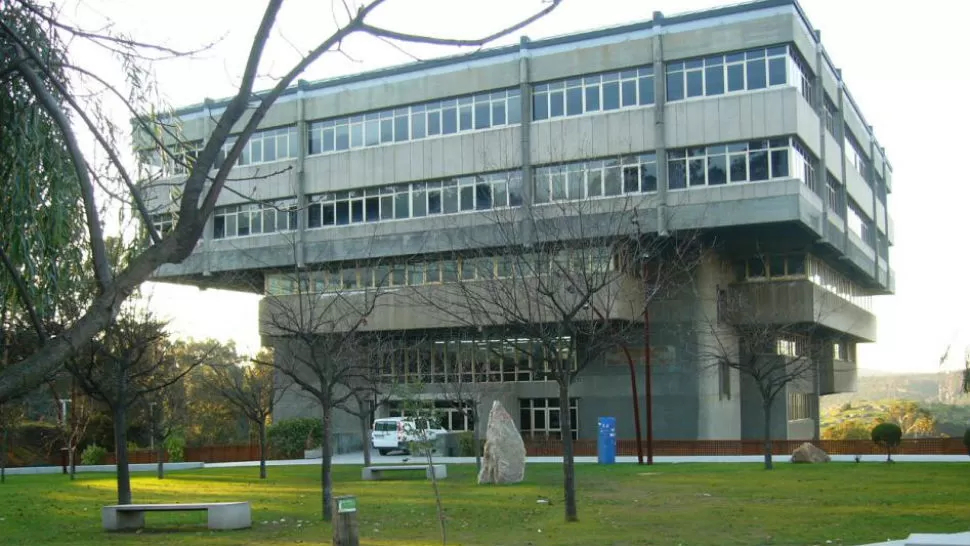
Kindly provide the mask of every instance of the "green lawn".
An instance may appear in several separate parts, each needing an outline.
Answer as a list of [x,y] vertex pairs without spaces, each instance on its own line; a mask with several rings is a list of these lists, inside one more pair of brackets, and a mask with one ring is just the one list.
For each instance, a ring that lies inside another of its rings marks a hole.
[[[795,465],[782,463],[768,473],[757,464],[664,464],[651,467],[578,465],[580,523],[563,524],[559,465],[529,465],[526,483],[514,486],[476,486],[473,466],[452,465],[441,489],[449,521],[449,545],[489,545],[762,545],[861,544],[906,536],[910,532],[953,532],[970,530],[969,463],[932,464],[928,463]],[[162,482],[147,474],[136,474],[133,483],[135,502],[174,502],[244,500],[252,501],[254,526],[251,530],[218,533],[205,530],[203,513],[147,514],[147,529],[139,534],[102,532],[99,508],[114,501],[114,483],[112,475],[83,474],[72,483],[64,476],[11,476],[0,488],[0,544],[6,546],[35,544],[124,545],[212,544],[216,545],[330,543],[330,528],[319,519],[319,470],[315,466],[270,467],[271,480],[258,481],[255,468],[173,472]],[[430,482],[420,479],[361,482],[359,467],[337,467],[335,475],[336,493],[358,495],[361,542],[367,545],[434,545],[437,531]],[[539,496],[552,498],[552,505],[536,504]]]

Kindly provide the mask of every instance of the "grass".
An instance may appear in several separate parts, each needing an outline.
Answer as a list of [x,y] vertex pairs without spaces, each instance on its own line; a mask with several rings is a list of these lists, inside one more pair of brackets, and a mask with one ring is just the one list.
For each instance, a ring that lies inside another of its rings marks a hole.
[[[970,530],[968,465],[930,463],[793,465],[781,463],[768,473],[755,464],[690,464],[577,466],[580,523],[563,523],[560,486],[561,472],[559,465],[529,465],[526,483],[513,486],[475,486],[473,466],[450,465],[448,479],[440,483],[449,521],[449,544],[490,546],[649,545],[852,545],[905,537],[911,532],[953,532]],[[141,533],[105,533],[100,526],[100,506],[114,503],[114,475],[85,473],[72,483],[62,475],[12,476],[0,488],[0,541],[4,546],[46,544],[100,545],[279,545],[330,543],[331,529],[320,521],[319,476],[317,467],[270,467],[270,480],[259,481],[254,467],[173,472],[162,482],[145,473],[133,477],[134,502],[173,502],[247,500],[252,502],[254,527],[248,531],[208,532],[203,513],[147,514],[147,528]],[[336,493],[358,495],[361,544],[373,546],[413,546],[439,543],[430,483],[419,477],[371,482],[360,482],[360,467],[339,466],[335,472]],[[536,504],[539,496],[552,498],[552,505]]]

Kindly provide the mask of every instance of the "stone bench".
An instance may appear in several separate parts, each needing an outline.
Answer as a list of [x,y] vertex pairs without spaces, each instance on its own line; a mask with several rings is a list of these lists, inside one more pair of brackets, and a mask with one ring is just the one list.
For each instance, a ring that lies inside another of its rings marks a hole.
[[183,504],[138,504],[103,506],[102,511],[102,521],[104,530],[132,530],[144,527],[144,512],[199,511],[207,511],[207,524],[209,529],[224,530],[242,529],[252,527],[250,502],[240,502],[189,503]]
[[366,467],[362,469],[362,480],[379,480],[382,473],[387,472],[410,471],[421,470],[425,471],[427,479],[431,479],[432,475],[432,467],[436,479],[443,479],[447,478],[446,464],[435,464],[433,465],[383,465]]

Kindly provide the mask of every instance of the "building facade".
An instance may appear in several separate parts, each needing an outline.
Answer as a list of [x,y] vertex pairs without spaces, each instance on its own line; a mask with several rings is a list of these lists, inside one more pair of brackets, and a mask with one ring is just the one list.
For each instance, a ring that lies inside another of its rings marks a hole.
[[[382,284],[431,294],[474,270],[501,279],[500,260],[477,266],[459,233],[481,232],[494,211],[556,211],[561,203],[632,204],[639,216],[638,230],[661,236],[692,231],[713,241],[682,293],[650,304],[654,431],[658,439],[732,439],[761,437],[761,404],[753,384],[734,370],[712,366],[698,348],[710,342],[710,328],[688,328],[716,315],[725,297],[757,302],[743,322],[812,325],[811,340],[779,339],[772,349],[784,357],[811,350],[814,374],[788,385],[776,404],[774,438],[808,438],[817,433],[818,395],[852,390],[856,372],[855,346],[876,339],[871,297],[893,293],[894,281],[889,259],[894,227],[886,203],[893,184],[890,162],[796,0],[764,0],[706,11],[647,20],[629,25],[540,40],[317,82],[300,82],[277,101],[247,145],[196,250],[183,264],[162,266],[155,280],[265,293],[267,298],[291,295],[294,266],[320,271],[309,289],[321,298],[340,290],[366,290]],[[479,358],[482,342],[432,313],[418,313],[400,297],[372,309],[366,331],[421,334],[386,381],[420,381],[431,399],[459,376],[463,360]],[[529,367],[498,364],[483,373],[483,407],[498,398],[518,419],[524,435],[561,435],[558,387]],[[616,416],[619,437],[633,437],[629,371],[618,349],[582,371],[572,391],[573,435],[593,439],[598,416]],[[204,142],[225,102],[209,100],[177,111],[186,143],[179,151],[187,157]],[[168,184],[183,174],[179,166],[148,149],[141,151],[147,167],[161,172],[161,184],[149,195],[159,229],[172,225]],[[308,400],[296,392],[277,407],[275,419],[318,412]],[[469,428],[468,418],[443,399],[438,402],[449,428]],[[264,329],[265,341],[277,346],[277,358],[288,358],[285,339]],[[339,415],[335,426],[348,436],[360,429],[349,415]],[[488,347],[526,342],[506,337],[484,340]],[[399,414],[404,408],[391,400],[378,413]],[[642,358],[637,356],[637,382],[643,386]],[[633,355],[643,355],[643,343],[629,347]]]

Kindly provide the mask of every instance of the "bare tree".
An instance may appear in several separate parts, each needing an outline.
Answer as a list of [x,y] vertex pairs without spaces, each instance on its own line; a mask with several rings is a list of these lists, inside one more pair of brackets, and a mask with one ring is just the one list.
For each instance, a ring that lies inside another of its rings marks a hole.
[[74,481],[76,472],[77,446],[84,436],[94,411],[94,403],[91,398],[81,393],[76,380],[68,374],[64,374],[68,376],[59,383],[67,383],[66,394],[59,387],[54,380],[48,383],[57,412],[58,423],[62,432],[64,448],[67,455],[67,463],[70,479]]
[[[454,282],[444,283],[437,292],[416,292],[416,297],[436,315],[449,317],[453,323],[477,329],[499,343],[499,350],[519,368],[527,369],[532,379],[555,381],[559,389],[560,425],[564,459],[563,470],[566,521],[578,521],[575,486],[573,425],[570,413],[570,389],[577,376],[635,334],[645,306],[670,283],[679,281],[694,263],[698,240],[692,236],[654,236],[641,233],[640,225],[647,225],[637,208],[648,204],[648,197],[633,195],[609,200],[554,201],[545,205],[491,211],[477,216],[475,227],[453,229],[455,248],[467,248],[459,254],[460,269]],[[649,260],[654,271],[648,285],[637,279],[643,260]]]
[[[718,294],[717,315],[705,317],[700,326],[700,337],[708,341],[699,343],[698,357],[720,375],[736,370],[743,381],[748,380],[754,387],[760,399],[763,421],[763,452],[765,469],[773,468],[771,434],[772,420],[776,402],[793,387],[806,388],[811,384],[816,395],[822,342],[831,338],[824,325],[827,319],[851,305],[832,293],[819,298],[800,320],[796,320],[790,308],[780,305],[771,298],[772,290],[791,290],[794,286],[789,283],[757,283],[746,286],[750,290],[724,291]],[[752,258],[767,268],[767,256]]]
[[350,266],[312,271],[302,268],[295,268],[286,286],[271,287],[270,293],[263,299],[261,313],[261,332],[272,340],[275,355],[271,366],[319,404],[322,415],[321,476],[323,518],[328,521],[332,518],[332,427],[334,411],[346,405],[354,396],[354,389],[372,390],[365,382],[370,377],[367,358],[361,356],[367,349],[365,330],[385,288],[386,279],[378,268]]
[[267,475],[266,462],[268,457],[266,428],[275,406],[286,391],[288,384],[277,381],[274,375],[272,353],[264,349],[251,363],[241,364],[237,363],[212,365],[204,372],[203,381],[207,386],[231,404],[253,425],[257,428],[260,454],[260,479],[265,479]]
[[[397,31],[371,22],[372,15],[388,0],[372,0],[361,3],[342,2],[343,10],[333,10],[337,29],[291,65],[268,91],[256,93],[254,87],[261,68],[265,68],[263,56],[284,0],[270,0],[256,28],[238,90],[218,116],[201,150],[188,162],[180,151],[184,145],[175,128],[177,120],[129,97],[145,98],[149,59],[182,54],[165,47],[143,43],[127,35],[112,32],[110,23],[98,29],[84,29],[67,20],[65,12],[27,0],[12,0],[19,14],[35,23],[32,28],[47,29],[45,48],[54,41],[62,52],[67,50],[59,36],[89,42],[112,53],[120,61],[117,67],[128,75],[128,90],[109,85],[113,77],[74,59],[48,54],[7,18],[0,19],[0,74],[25,89],[31,99],[54,124],[70,156],[71,177],[64,177],[65,183],[76,185],[84,213],[88,239],[81,255],[88,259],[81,278],[97,290],[82,312],[56,337],[49,336],[36,320],[37,333],[46,341],[35,352],[0,371],[0,403],[38,386],[114,320],[127,298],[161,265],[182,262],[193,252],[232,170],[249,139],[280,96],[292,85],[303,71],[329,51],[338,50],[350,36],[359,34],[398,44],[425,44],[462,47],[480,47],[517,31],[554,10],[562,0],[543,0],[535,13],[486,36],[475,38],[448,38]],[[187,175],[175,203],[175,224],[169,232],[159,233],[143,197],[143,188],[126,166],[114,135],[125,132],[109,119],[101,105],[87,99],[108,97],[131,115],[139,135],[154,143],[166,159],[184,165]],[[111,268],[102,215],[104,196],[115,196],[130,207],[147,232],[149,244],[135,251],[121,267]],[[3,263],[27,315],[37,308],[20,274],[26,255],[4,255]],[[98,149],[86,155],[78,141],[80,132],[91,133]],[[28,193],[31,177],[15,180],[22,193]],[[55,204],[41,204],[37,214],[44,217]],[[236,132],[234,143],[222,154],[230,134]],[[77,80],[84,81],[80,90],[68,83]],[[98,164],[96,157],[107,156],[107,164]]]
[[378,408],[384,405],[398,394],[398,386],[387,382],[388,378],[384,371],[391,369],[391,363],[399,346],[399,340],[394,336],[381,333],[369,333],[359,354],[359,371],[354,374],[353,385],[349,390],[350,397],[340,408],[358,419],[360,428],[364,465],[369,467],[372,463],[372,450],[370,430]]
[[165,323],[158,321],[150,313],[128,308],[115,324],[92,342],[85,358],[76,358],[68,361],[67,370],[76,378],[79,388],[92,398],[105,404],[110,410],[113,422],[117,475],[118,504],[131,504],[131,491],[127,449],[128,410],[143,399],[177,383],[196,366],[205,360],[205,355],[194,355],[188,360],[178,361],[168,343]]

